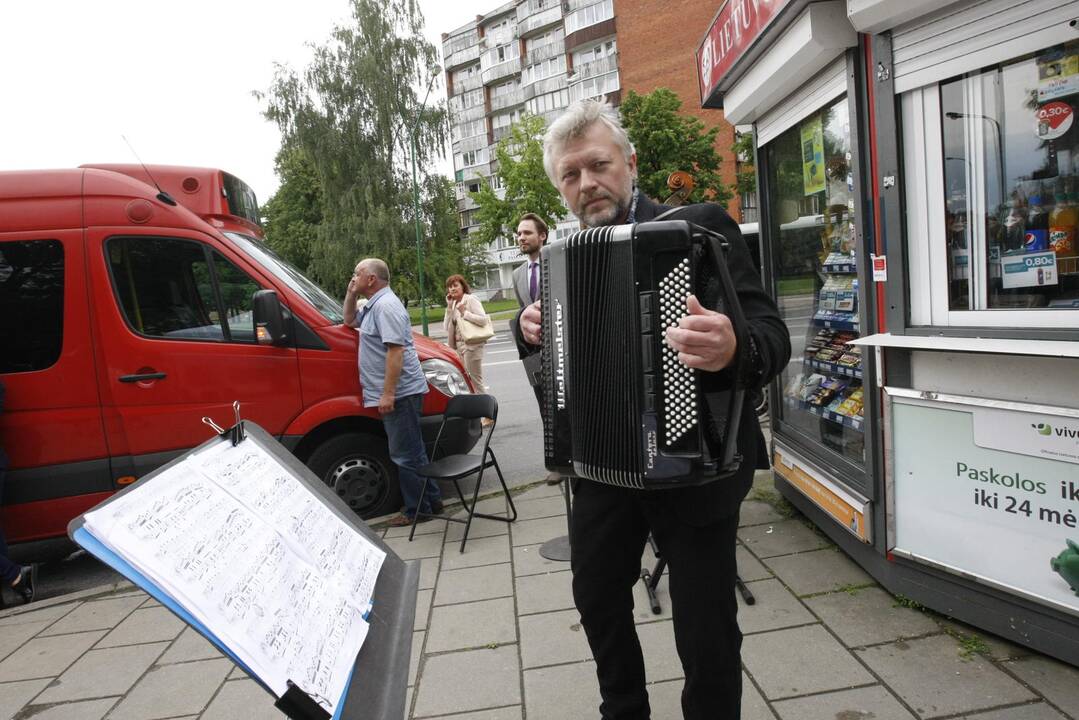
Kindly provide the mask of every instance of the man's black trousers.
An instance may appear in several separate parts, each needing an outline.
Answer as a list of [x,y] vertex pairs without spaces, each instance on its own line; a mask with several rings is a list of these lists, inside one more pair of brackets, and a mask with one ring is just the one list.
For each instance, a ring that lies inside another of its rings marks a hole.
[[571,533],[571,559],[574,597],[596,664],[602,700],[601,711],[603,720],[648,720],[650,713],[646,690],[644,664],[633,616],[633,586],[640,580],[641,556],[650,531],[666,561],[676,644],[685,674],[682,702],[684,720],[738,720],[740,713],[741,683],[740,648],[742,639],[737,623],[735,540],[739,513],[691,525],[661,491],[646,492],[623,489],[585,480],[576,480]]

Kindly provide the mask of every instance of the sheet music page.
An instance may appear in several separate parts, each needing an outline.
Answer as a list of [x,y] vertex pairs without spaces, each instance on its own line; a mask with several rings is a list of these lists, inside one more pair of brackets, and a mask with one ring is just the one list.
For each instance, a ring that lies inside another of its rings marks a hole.
[[223,641],[250,670],[280,697],[291,679],[333,714],[343,695],[357,654],[368,632],[365,614],[385,554],[333,513],[264,449],[249,438],[236,447],[224,441],[206,452],[185,459],[149,481],[84,517],[87,530],[188,609],[195,618]]
[[254,439],[250,438],[234,448],[229,443],[221,443],[192,457],[196,467],[227,490],[243,504],[268,520],[294,551],[329,577],[346,586],[355,602],[362,607],[370,602],[377,577],[386,554],[357,532],[315,496]]

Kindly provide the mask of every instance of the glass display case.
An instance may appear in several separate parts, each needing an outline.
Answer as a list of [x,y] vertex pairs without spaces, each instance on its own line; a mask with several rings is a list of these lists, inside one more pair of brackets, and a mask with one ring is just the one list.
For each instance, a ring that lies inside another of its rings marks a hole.
[[847,99],[843,98],[807,117],[764,147],[767,165],[765,189],[768,195],[771,266],[778,306],[791,334],[792,359],[780,377],[781,400],[778,404],[777,433],[797,435],[811,445],[821,446],[862,467],[865,463],[861,348],[850,344],[861,332],[857,270],[854,183],[851,155],[851,130]]
[[940,83],[940,119],[943,144],[947,273],[949,310],[966,311],[1034,309],[1079,309],[1079,250],[1076,233],[1079,218],[1079,134],[1074,120],[1079,94],[1079,43],[1068,43]]

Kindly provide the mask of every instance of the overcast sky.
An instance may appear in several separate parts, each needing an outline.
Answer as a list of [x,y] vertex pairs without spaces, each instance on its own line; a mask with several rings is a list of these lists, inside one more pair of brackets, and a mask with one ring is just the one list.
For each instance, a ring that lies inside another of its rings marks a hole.
[[[120,136],[125,136],[145,163],[222,167],[251,184],[261,204],[278,188],[272,162],[280,143],[276,126],[262,118],[260,104],[250,93],[270,86],[275,61],[301,70],[310,56],[305,44],[325,41],[333,25],[349,18],[348,0],[305,0],[301,3],[270,3],[253,0],[187,0],[181,3],[153,3],[130,0],[33,0],[0,0],[0,170],[71,167],[86,163],[136,161]],[[427,23],[427,37],[441,51],[441,33],[458,27],[503,4],[497,0],[419,0]],[[448,175],[453,168],[447,158],[437,168]],[[442,82],[431,94],[446,95]]]

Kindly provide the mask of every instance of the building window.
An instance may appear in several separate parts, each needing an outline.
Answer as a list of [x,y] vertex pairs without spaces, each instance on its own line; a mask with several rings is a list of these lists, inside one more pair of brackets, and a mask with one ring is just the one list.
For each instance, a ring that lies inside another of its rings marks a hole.
[[587,78],[570,86],[570,101],[575,102],[582,99],[595,98],[620,89],[618,72],[612,72],[601,76]]
[[526,104],[526,108],[529,113],[539,115],[566,107],[569,103],[569,90],[560,90],[553,92],[538,96],[530,100]]
[[481,148],[476,150],[472,150],[456,154],[454,159],[456,167],[465,168],[482,164],[487,162],[488,153],[487,148]]
[[740,199],[740,204],[741,222],[745,223],[758,222],[758,216],[757,193],[754,191],[741,194]]
[[565,55],[560,55],[556,57],[547,59],[526,67],[522,74],[523,84],[527,84],[566,72]]
[[577,10],[566,16],[565,21],[566,34],[569,34],[614,17],[613,6],[613,0],[602,0],[602,1]]

